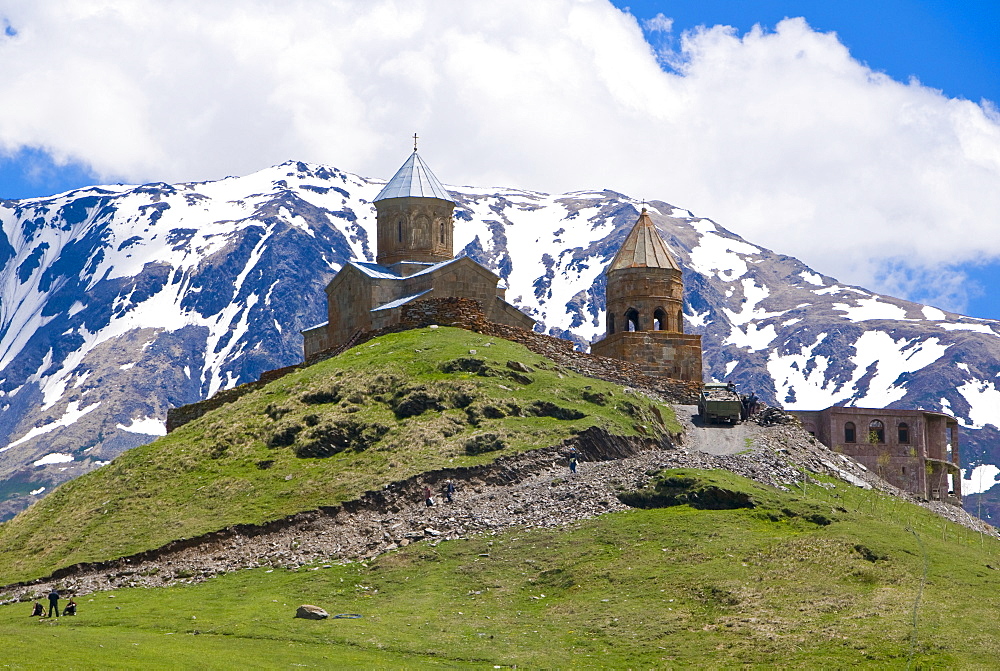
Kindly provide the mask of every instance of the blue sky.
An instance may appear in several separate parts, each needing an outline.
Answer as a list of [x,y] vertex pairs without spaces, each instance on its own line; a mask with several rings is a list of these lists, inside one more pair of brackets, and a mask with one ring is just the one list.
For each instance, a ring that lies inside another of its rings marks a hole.
[[924,84],[943,90],[945,94],[978,100],[984,97],[1000,104],[1000,3],[995,0],[953,0],[949,1],[881,0],[862,2],[851,0],[742,1],[737,0],[661,1],[616,1],[614,5],[629,10],[640,19],[650,19],[660,13],[673,19],[675,34],[701,25],[726,24],[746,33],[755,23],[773,28],[782,18],[802,16],[818,31],[835,31],[855,57],[901,81],[915,75]]
[[[1000,0],[881,0],[860,2],[853,0],[742,1],[738,0],[651,1],[629,1],[615,0],[614,4],[647,21],[660,14],[672,18],[674,35],[701,25],[728,24],[745,34],[757,23],[772,29],[782,18],[802,16],[817,30],[835,32],[854,57],[900,81],[915,77],[925,85],[942,90],[946,95],[978,101],[984,98],[1000,106]],[[992,260],[984,263],[968,263],[961,266],[969,284],[965,314],[1000,320],[1000,262]],[[657,36],[647,33],[652,43],[657,44]]]
[[1000,117],[994,104],[1000,97],[1000,2],[845,1],[801,2],[514,0],[500,4],[445,0],[289,4],[275,0],[176,0],[138,5],[128,0],[0,0],[0,198],[30,198],[101,182],[194,181],[247,173],[288,160],[314,161],[370,176],[388,177],[403,159],[413,131],[421,132],[421,151],[445,182],[549,191],[613,188],[638,198],[660,198],[709,217],[758,244],[798,257],[818,271],[874,290],[981,317],[1000,318]]

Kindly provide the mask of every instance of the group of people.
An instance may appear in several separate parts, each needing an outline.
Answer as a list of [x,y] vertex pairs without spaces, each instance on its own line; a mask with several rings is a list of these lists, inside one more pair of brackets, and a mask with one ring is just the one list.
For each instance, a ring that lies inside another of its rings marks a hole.
[[[441,489],[441,497],[448,503],[453,503],[453,496],[456,490],[456,486],[453,480],[449,479],[444,482]],[[432,490],[426,484],[423,491],[425,504],[428,507],[433,507],[435,503]]]
[[[58,590],[54,589],[48,594],[49,609],[47,617],[54,617],[58,618],[60,614],[59,607],[59,602],[60,596]],[[77,606],[74,599],[71,596],[62,612],[63,616],[71,616],[76,615]],[[35,600],[33,606],[31,617],[46,617],[44,607],[39,601]]]

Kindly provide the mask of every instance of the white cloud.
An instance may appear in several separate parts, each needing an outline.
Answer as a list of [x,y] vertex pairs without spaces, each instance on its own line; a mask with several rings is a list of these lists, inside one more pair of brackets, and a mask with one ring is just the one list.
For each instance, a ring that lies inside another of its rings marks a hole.
[[[181,181],[244,174],[291,158],[326,163],[371,176],[389,177],[405,156],[409,134],[420,132],[424,155],[445,182],[550,190],[611,188],[649,199],[658,197],[717,220],[755,242],[798,256],[818,270],[848,282],[917,295],[942,266],[1000,257],[1000,238],[992,230],[1000,216],[1000,122],[994,106],[951,98],[915,82],[899,83],[853,59],[835,34],[814,32],[802,19],[783,20],[772,33],[757,29],[743,36],[718,25],[673,38],[670,17],[658,16],[646,28],[677,46],[667,59],[677,71],[664,71],[636,19],[602,0],[511,0],[500,4],[459,0],[280,2],[273,0],[166,0],[152,4],[120,0],[41,0],[0,10],[17,34],[0,40],[0,152],[33,145],[88,164],[108,179]],[[960,307],[968,289],[954,269],[933,299],[945,307]]]
[[650,19],[643,21],[643,26],[646,30],[651,32],[670,33],[672,32],[673,24],[673,19],[666,17],[663,13],[658,13],[657,15]]

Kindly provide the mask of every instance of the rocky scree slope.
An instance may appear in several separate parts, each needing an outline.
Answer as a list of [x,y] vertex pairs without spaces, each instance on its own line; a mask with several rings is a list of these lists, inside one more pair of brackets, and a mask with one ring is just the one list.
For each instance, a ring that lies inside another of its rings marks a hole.
[[[320,165],[290,162],[248,176],[198,183],[91,187],[44,198],[0,202],[0,519],[13,513],[65,481],[163,433],[166,408],[193,402],[300,359],[300,329],[325,320],[323,287],[347,259],[373,260],[375,216],[371,200],[384,183]],[[811,410],[834,404],[913,407],[949,412],[963,420],[963,465],[1000,464],[1000,443],[994,440],[1000,420],[1000,342],[997,322],[961,316],[838,283],[791,258],[755,245],[713,222],[657,199],[648,203],[652,217],[685,270],[687,331],[703,334],[706,374],[756,391],[768,403]],[[608,190],[550,194],[518,190],[449,187],[456,199],[456,250],[497,271],[508,287],[507,298],[537,320],[541,331],[586,344],[603,333],[603,271],[639,214],[635,199]]]
[[[817,473],[843,479],[924,505],[949,520],[995,537],[997,530],[953,506],[918,501],[811,438],[796,424],[751,427],[752,448],[736,454],[714,455],[676,445],[637,438],[627,439],[593,431],[559,445],[504,457],[483,466],[435,470],[390,485],[342,505],[301,513],[264,525],[241,525],[170,544],[154,550],[110,561],[69,566],[38,580],[0,587],[3,603],[41,598],[53,588],[80,594],[126,587],[150,587],[196,583],[230,571],[265,566],[295,570],[310,565],[369,559],[415,542],[437,543],[482,534],[494,534],[512,528],[559,528],[594,516],[630,509],[665,468],[722,469],[784,491],[826,486],[809,476]],[[835,509],[808,506],[798,511],[786,510],[786,515],[801,515],[817,524],[828,524],[838,515]],[[711,508],[746,507],[745,501],[725,502],[727,491],[709,491],[720,499],[693,504]],[[582,459],[575,475],[567,467],[569,447],[577,449]],[[452,503],[446,502],[440,490],[448,478],[457,484]],[[435,506],[427,508],[422,497],[425,485],[434,492]]]

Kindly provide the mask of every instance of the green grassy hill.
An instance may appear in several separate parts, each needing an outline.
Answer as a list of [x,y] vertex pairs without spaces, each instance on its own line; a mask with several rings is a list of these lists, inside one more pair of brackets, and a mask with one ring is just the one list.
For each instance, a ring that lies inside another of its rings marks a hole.
[[390,335],[368,342],[334,359],[298,371],[186,425],[156,442],[127,452],[104,467],[66,484],[0,528],[0,584],[39,577],[74,563],[112,559],[240,523],[260,523],[357,498],[363,492],[434,469],[488,462],[503,454],[554,444],[595,424],[619,435],[681,431],[670,409],[627,394],[619,386],[574,374],[517,344],[453,328],[428,328]]
[[[629,668],[777,666],[803,668],[986,668],[1000,656],[996,613],[1000,607],[1000,543],[946,521],[915,505],[838,482],[791,492],[771,490],[723,471],[676,471],[663,474],[654,486],[633,496],[633,503],[656,507],[602,516],[560,531],[520,530],[465,540],[415,544],[367,562],[287,570],[251,570],[220,576],[198,585],[94,594],[80,599],[80,615],[51,622],[28,619],[29,603],[0,607],[0,647],[10,668],[28,668],[54,662],[73,668],[273,668],[293,665],[315,668]],[[332,613],[356,613],[362,618],[310,621],[291,618],[301,603],[317,604]],[[744,507],[720,510],[704,509],[720,502]]]

